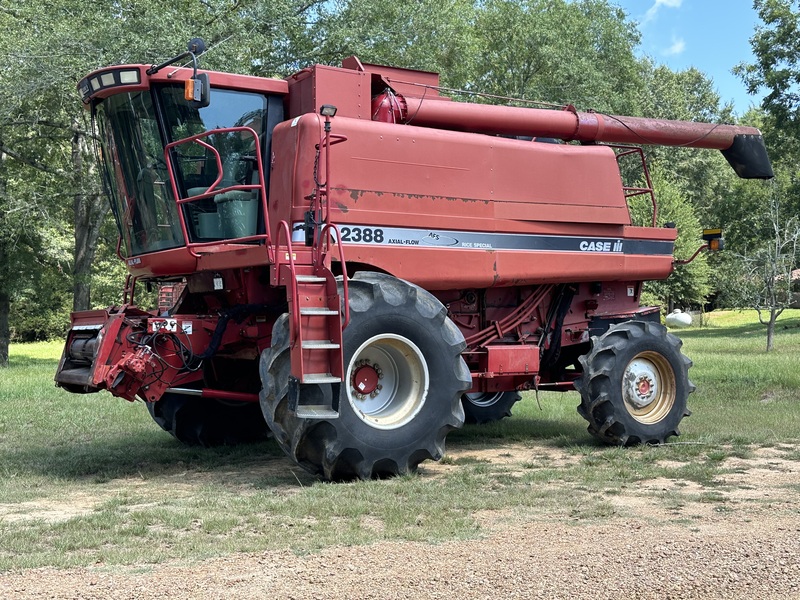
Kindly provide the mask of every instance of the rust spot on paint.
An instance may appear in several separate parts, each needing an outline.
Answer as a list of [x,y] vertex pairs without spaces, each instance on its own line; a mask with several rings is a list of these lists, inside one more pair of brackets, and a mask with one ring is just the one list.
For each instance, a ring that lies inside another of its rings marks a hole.
[[377,190],[368,190],[346,189],[353,201],[357,201],[365,195],[369,194],[379,198],[385,195],[389,195],[393,198],[416,200],[444,201],[449,202],[478,203],[490,204],[494,201],[490,199],[457,197],[439,196],[434,196],[422,194],[400,193],[396,193]]
[[349,207],[346,205],[341,203],[337,203],[337,205],[336,205],[339,210],[344,213],[348,213],[349,211]]

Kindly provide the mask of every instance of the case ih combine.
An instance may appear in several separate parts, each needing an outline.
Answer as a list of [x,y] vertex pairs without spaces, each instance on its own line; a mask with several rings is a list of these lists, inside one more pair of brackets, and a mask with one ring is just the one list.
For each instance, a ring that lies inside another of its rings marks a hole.
[[[640,143],[719,149],[742,178],[773,176],[759,131],[753,128],[611,116],[601,114],[453,102],[439,93],[438,74],[365,64],[351,57],[339,68],[316,65],[281,81],[215,72],[198,73],[194,48],[159,66],[132,65],[104,68],[86,76],[78,88],[98,127],[98,149],[129,275],[121,307],[74,313],[56,383],[78,394],[103,390],[131,401],[142,399],[158,425],[186,444],[233,444],[272,435],[295,462],[326,479],[369,478],[413,471],[422,460],[442,458],[446,434],[466,421],[487,422],[507,416],[522,390],[580,390],[579,410],[594,437],[611,444],[660,443],[677,432],[692,386],[679,341],[660,325],[658,308],[638,305],[643,281],[668,277],[674,267],[675,228],[656,226],[654,199],[652,227],[632,226],[627,202],[634,196],[653,197],[648,185],[624,186],[618,161],[625,156],[641,159]],[[182,290],[168,312],[137,309],[133,293],[145,283]],[[194,69],[169,66],[185,58],[194,59]]]

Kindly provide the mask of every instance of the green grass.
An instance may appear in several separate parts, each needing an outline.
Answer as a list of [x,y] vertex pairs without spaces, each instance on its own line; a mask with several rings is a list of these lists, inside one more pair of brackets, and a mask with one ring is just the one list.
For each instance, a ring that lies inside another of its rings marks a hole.
[[800,437],[800,410],[796,409],[800,400],[800,310],[787,310],[778,322],[774,352],[765,352],[765,328],[759,325],[754,311],[732,311],[709,314],[709,326],[682,331],[679,336],[684,340],[684,351],[696,364],[689,374],[699,388],[689,401],[696,414],[686,421],[686,433],[718,442],[771,444]]
[[588,435],[585,422],[575,413],[576,393],[529,395],[515,407],[514,417],[495,424],[467,427],[448,436],[449,455],[440,466],[423,465],[418,476],[337,485],[318,482],[286,459],[273,442],[234,448],[185,448],[153,424],[144,406],[102,394],[74,395],[54,387],[53,378],[62,344],[13,345],[10,368],[0,370],[0,570],[46,566],[145,564],[173,559],[194,560],[236,552],[288,548],[301,555],[334,544],[366,544],[389,540],[441,541],[485,536],[487,514],[502,519],[538,520],[559,519],[577,525],[625,516],[615,501],[643,482],[660,478],[675,482],[675,489],[650,495],[679,524],[695,519],[688,507],[701,503],[721,514],[738,510],[727,498],[720,478],[734,470],[726,464],[731,457],[750,458],[758,447],[769,446],[789,460],[799,460],[800,416],[800,311],[789,311],[780,319],[775,353],[764,353],[764,329],[754,323],[754,313],[711,313],[708,326],[680,331],[685,353],[696,362],[690,373],[699,390],[689,398],[693,415],[682,423],[682,436],[666,446],[622,449],[601,446]]

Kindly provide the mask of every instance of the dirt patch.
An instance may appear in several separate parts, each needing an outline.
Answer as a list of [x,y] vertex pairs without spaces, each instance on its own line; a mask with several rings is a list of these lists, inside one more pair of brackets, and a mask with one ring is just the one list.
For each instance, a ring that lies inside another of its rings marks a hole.
[[90,514],[102,500],[96,496],[85,494],[81,494],[66,498],[8,504],[0,504],[0,521],[13,522],[40,520],[50,523],[63,522],[73,518]]

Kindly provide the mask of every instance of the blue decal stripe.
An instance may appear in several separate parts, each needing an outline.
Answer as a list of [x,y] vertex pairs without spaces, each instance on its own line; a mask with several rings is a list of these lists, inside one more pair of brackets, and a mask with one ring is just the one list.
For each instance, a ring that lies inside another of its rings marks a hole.
[[670,241],[647,240],[603,237],[590,237],[455,231],[408,228],[356,226],[341,225],[342,243],[393,246],[439,247],[461,249],[507,250],[542,252],[565,252],[634,255],[673,255],[674,243]]

